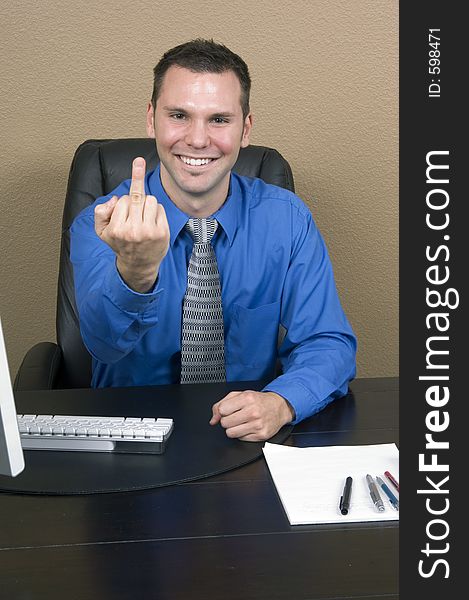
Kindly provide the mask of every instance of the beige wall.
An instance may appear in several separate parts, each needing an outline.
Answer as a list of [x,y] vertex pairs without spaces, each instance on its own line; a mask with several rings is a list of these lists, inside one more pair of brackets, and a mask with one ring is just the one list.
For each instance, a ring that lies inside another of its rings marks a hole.
[[341,298],[359,339],[358,376],[393,376],[398,371],[398,0],[252,0],[228,1],[124,0],[23,0],[17,3],[1,3],[2,35],[0,39],[0,109],[2,114],[0,256],[0,307],[13,375],[26,349],[38,341],[55,340],[55,305],[61,214],[69,167],[75,148],[87,138],[145,137],[145,108],[151,92],[153,66],[166,49],[193,37],[213,37],[243,56],[250,67],[253,82],[252,107],[255,117],[253,142],[278,148],[292,165],[298,194],[308,203],[328,245]]

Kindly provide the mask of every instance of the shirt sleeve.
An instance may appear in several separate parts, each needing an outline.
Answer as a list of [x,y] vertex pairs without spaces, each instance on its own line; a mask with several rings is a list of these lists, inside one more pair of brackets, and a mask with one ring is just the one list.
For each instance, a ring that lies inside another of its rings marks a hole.
[[347,393],[349,381],[355,376],[356,338],[341,306],[335,284],[332,267],[325,244],[308,210],[298,212],[298,217],[294,220],[292,253],[282,296],[281,321],[287,332],[279,351],[279,356],[284,373],[266,386],[263,391],[276,392],[287,400],[295,410],[295,420],[291,423],[297,423],[321,410],[334,399]]
[[116,256],[110,247],[97,236],[94,227],[94,208],[97,204],[105,202],[114,194],[122,195],[128,192],[122,183],[114,192],[98,200],[79,214],[72,224],[70,231],[70,256],[73,266],[75,286],[75,295],[79,317],[81,334],[85,345],[90,353],[96,360],[106,363],[117,362],[132,350],[146,332],[158,322],[157,305],[162,289],[158,281],[151,292],[143,294],[134,291],[125,284],[116,267]]

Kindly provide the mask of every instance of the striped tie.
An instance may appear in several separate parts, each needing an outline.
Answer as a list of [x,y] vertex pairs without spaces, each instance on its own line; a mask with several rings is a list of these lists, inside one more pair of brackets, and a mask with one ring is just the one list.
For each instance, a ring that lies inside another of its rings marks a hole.
[[188,269],[187,286],[183,304],[181,364],[181,383],[221,382],[226,380],[224,357],[224,332],[220,280],[215,253],[210,243],[219,223],[213,219],[190,219],[185,227],[192,235],[194,243]]

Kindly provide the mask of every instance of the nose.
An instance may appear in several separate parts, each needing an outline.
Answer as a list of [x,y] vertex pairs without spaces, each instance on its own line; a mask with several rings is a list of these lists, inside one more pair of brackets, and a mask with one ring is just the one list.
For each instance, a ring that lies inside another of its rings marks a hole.
[[207,126],[205,122],[201,120],[193,120],[190,124],[186,132],[185,141],[186,144],[195,148],[203,148],[209,145],[209,138]]

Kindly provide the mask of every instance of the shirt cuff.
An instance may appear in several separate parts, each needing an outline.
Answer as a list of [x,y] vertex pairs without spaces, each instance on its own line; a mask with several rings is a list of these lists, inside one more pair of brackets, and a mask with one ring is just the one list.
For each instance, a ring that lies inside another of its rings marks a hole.
[[333,396],[329,396],[321,401],[310,392],[301,382],[295,381],[286,381],[283,376],[273,381],[264,387],[263,391],[275,392],[281,396],[291,404],[295,412],[295,419],[291,421],[292,426],[296,424],[318,412],[326,406],[333,400]]
[[156,306],[163,289],[158,278],[151,292],[145,293],[140,293],[128,287],[120,275],[117,268],[115,260],[104,279],[104,293],[118,308],[125,312],[136,313],[143,313],[150,308],[153,310]]
[[285,383],[275,380],[269,384],[261,391],[268,392],[274,392],[278,394],[288,401],[295,411],[295,419],[290,423],[294,425],[298,423],[308,416],[306,409],[310,395],[309,391],[300,383],[293,382]]

